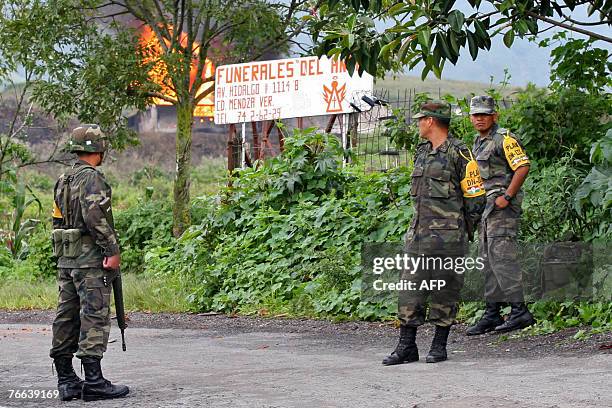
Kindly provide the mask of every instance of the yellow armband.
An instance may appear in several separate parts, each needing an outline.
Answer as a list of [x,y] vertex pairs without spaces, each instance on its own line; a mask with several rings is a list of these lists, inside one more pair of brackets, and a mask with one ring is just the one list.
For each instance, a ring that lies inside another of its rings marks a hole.
[[503,148],[506,159],[510,167],[513,171],[522,166],[526,164],[531,164],[526,154],[520,145],[517,140],[510,136],[509,130],[504,137],[503,144]]
[[54,200],[53,205],[53,212],[52,217],[55,218],[63,218],[61,211],[55,202]]
[[465,176],[461,182],[461,188],[463,192],[463,196],[467,198],[472,198],[480,196],[485,194],[485,190],[483,185],[483,181],[481,177],[477,162],[474,159],[471,153],[469,158],[467,157],[460,151],[460,153],[468,162],[466,166],[465,172]]

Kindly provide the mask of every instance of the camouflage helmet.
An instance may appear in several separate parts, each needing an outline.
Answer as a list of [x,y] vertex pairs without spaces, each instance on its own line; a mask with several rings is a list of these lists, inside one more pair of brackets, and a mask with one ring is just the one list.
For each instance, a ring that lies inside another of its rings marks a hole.
[[451,106],[447,102],[438,100],[434,100],[422,104],[418,112],[412,116],[412,119],[417,119],[425,117],[435,117],[441,119],[451,119]]
[[99,125],[93,124],[85,124],[76,128],[72,131],[70,139],[68,143],[68,150],[73,153],[80,152],[86,152],[93,153],[104,152],[107,150],[108,144],[105,135],[100,128]]
[[485,114],[490,115],[496,112],[495,100],[491,97],[486,95],[482,95],[478,96],[475,96],[471,99],[470,104],[470,115],[481,114]]

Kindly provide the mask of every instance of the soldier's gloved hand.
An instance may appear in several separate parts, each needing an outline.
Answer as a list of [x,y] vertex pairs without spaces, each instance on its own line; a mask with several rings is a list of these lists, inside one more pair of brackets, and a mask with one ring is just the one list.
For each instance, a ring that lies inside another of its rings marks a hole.
[[105,257],[103,260],[103,268],[107,269],[111,269],[114,270],[119,268],[120,264],[120,256],[121,255],[117,254],[110,257]]

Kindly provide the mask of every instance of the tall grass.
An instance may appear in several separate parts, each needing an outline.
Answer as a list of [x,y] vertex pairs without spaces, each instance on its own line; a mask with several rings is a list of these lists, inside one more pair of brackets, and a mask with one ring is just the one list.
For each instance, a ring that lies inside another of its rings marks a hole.
[[0,309],[14,310],[27,309],[50,309],[55,308],[57,301],[58,285],[53,281],[49,280],[34,282],[19,280],[11,280],[4,281],[0,285]]
[[187,298],[189,292],[187,288],[182,286],[178,288],[176,284],[171,284],[163,279],[150,277],[141,275],[126,274],[123,278],[124,301],[126,310],[131,311],[162,312],[187,312],[191,310]]
[[[167,312],[186,312],[190,310],[186,298],[188,293],[186,288],[178,288],[174,285],[170,285],[162,280],[144,276],[131,274],[124,274],[123,279],[124,300],[126,311]],[[0,283],[0,309],[9,310],[46,309],[55,309],[57,305],[58,287],[54,280],[41,280],[33,282],[10,279]]]

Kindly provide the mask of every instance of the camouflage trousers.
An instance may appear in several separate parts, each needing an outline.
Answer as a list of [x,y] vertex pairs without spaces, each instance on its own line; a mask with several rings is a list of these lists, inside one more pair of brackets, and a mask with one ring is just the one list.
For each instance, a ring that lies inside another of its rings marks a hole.
[[520,207],[512,204],[501,210],[496,208],[488,214],[483,219],[479,227],[479,257],[484,258],[485,300],[489,302],[523,302],[523,295],[522,276],[518,258],[519,254],[517,237],[519,229],[520,215]]
[[[401,276],[402,281],[410,281],[415,283],[415,290],[404,290],[399,292],[398,317],[402,325],[413,327],[418,327],[427,321],[438,326],[447,327],[453,325],[458,311],[458,302],[464,279],[463,274],[458,274],[453,270],[446,270],[436,265],[432,268],[420,269],[413,273],[402,271]],[[445,285],[441,288],[420,289],[423,282],[429,283],[433,281],[443,281]],[[437,255],[431,255],[429,259],[439,258],[447,260],[452,257]],[[427,320],[427,298],[429,298],[429,312]]]
[[58,305],[55,319],[53,323],[53,337],[50,355],[53,358],[64,356],[72,357],[75,352],[78,358],[87,357],[97,357],[101,358],[106,350],[110,331],[110,298],[112,287],[112,280],[115,276],[115,272],[96,268],[86,268],[72,269],[60,268],[58,273],[59,295]]

